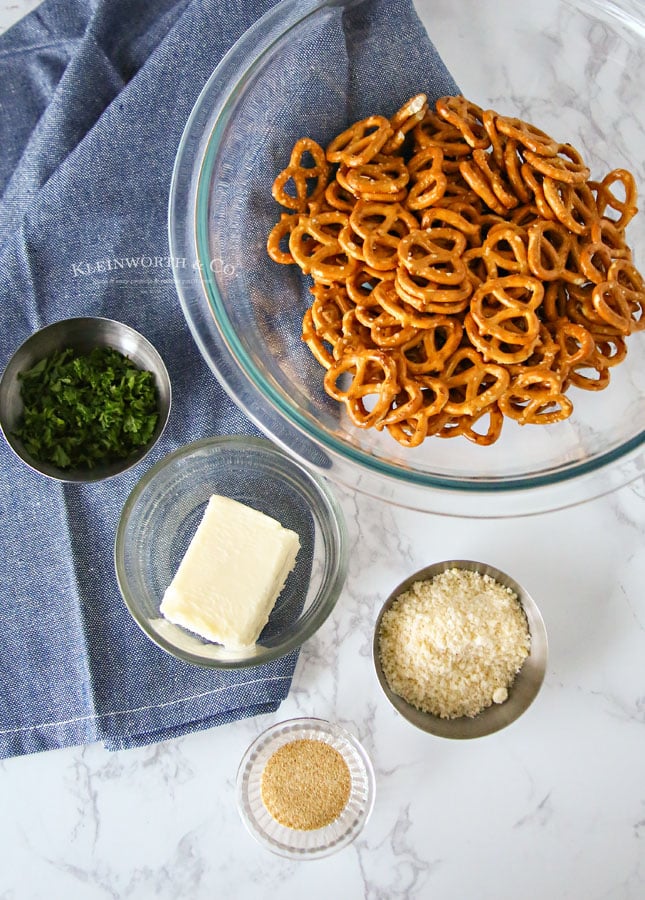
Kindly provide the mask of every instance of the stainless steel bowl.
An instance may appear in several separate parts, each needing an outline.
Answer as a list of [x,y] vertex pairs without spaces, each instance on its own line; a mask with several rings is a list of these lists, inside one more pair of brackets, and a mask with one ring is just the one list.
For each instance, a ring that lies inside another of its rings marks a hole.
[[[13,354],[0,380],[0,426],[7,442],[17,456],[33,470],[53,479],[70,482],[96,482],[116,475],[132,467],[149,453],[163,433],[171,407],[171,384],[165,364],[156,349],[143,335],[124,323],[102,317],[78,317],[58,321],[35,332]],[[29,455],[22,442],[14,433],[23,409],[18,375],[54,352],[69,348],[85,353],[98,346],[108,346],[127,356],[138,368],[153,372],[156,381],[158,405],[158,422],[150,441],[134,455],[122,460],[88,469],[63,470],[51,464],[39,462]]]
[[[525,712],[539,693],[545,675],[548,652],[546,629],[540,612],[533,599],[521,585],[501,570],[484,563],[467,560],[441,561],[418,571],[401,583],[390,595],[381,609],[375,624],[373,646],[373,656],[377,677],[387,699],[402,716],[418,728],[436,736],[457,739],[466,739],[480,737],[499,731],[513,722]],[[530,652],[514,681],[507,700],[500,704],[493,704],[475,716],[446,719],[421,711],[393,692],[388,683],[381,664],[379,648],[379,639],[382,617],[400,595],[406,591],[417,581],[428,580],[451,568],[470,570],[487,575],[515,592],[526,614],[531,638]]]

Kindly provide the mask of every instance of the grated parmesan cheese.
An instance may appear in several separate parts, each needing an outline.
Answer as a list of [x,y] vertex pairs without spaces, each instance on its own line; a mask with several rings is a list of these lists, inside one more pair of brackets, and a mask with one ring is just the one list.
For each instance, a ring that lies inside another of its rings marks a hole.
[[420,710],[445,718],[476,715],[493,703],[503,703],[507,698],[509,689],[529,652],[530,636],[526,616],[516,594],[490,576],[469,570],[452,568],[428,580],[415,582],[410,589],[400,595],[382,617],[379,633],[379,653],[384,675],[392,691]]

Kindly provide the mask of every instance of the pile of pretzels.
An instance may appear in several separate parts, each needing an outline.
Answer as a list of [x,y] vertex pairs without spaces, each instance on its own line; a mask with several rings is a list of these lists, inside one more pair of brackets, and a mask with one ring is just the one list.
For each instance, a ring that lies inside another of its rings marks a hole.
[[308,137],[296,142],[288,165],[274,180],[272,194],[284,211],[268,236],[267,251],[275,263],[295,264],[313,280],[313,301],[303,317],[302,338],[324,369],[324,390],[343,405],[357,427],[386,430],[404,447],[418,447],[429,435],[447,438],[461,435],[479,445],[494,444],[507,417],[521,424],[548,424],[568,419],[574,408],[567,389],[601,390],[609,384],[611,368],[625,359],[627,336],[645,328],[645,281],[634,265],[624,230],[637,211],[635,177],[620,167],[596,182],[578,151],[569,143],[560,143],[527,121],[485,110],[462,96],[442,97],[430,108],[426,95],[418,93],[390,118],[374,115],[357,122],[333,139],[325,149]]

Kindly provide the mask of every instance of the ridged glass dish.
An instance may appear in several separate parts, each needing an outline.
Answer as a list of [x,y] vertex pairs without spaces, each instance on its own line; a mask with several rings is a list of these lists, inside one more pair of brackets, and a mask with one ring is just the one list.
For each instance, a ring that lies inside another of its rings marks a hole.
[[[126,500],[117,531],[115,546],[115,567],[120,590],[131,615],[149,638],[167,652],[193,664],[227,670],[257,665],[282,657],[311,637],[330,615],[342,590],[347,570],[346,530],[342,511],[326,483],[265,439],[242,436],[207,438],[185,446],[163,458],[147,471]],[[206,640],[160,616],[160,603],[200,522],[211,494],[220,494],[257,509],[298,533],[301,544],[296,563],[255,646],[236,651]]]
[[[352,842],[366,825],[373,807],[375,792],[375,780],[371,763],[363,747],[347,730],[324,720],[315,718],[297,718],[280,723],[266,730],[248,748],[239,766],[237,778],[237,801],[239,813],[249,833],[266,848],[279,855],[300,860],[320,858],[335,853]],[[351,778],[351,787],[348,801],[339,816],[327,826],[311,830],[302,830],[286,827],[274,819],[263,802],[261,792],[262,774],[271,756],[286,744],[298,740],[323,741],[340,753],[348,767]]]
[[[184,313],[201,352],[230,395],[260,428],[301,461],[343,484],[399,505],[445,514],[471,516],[515,516],[561,508],[610,492],[645,473],[645,335],[631,334],[626,359],[612,370],[610,387],[601,391],[570,390],[575,409],[571,418],[546,427],[506,422],[500,439],[490,447],[480,447],[464,439],[426,439],[419,448],[401,448],[386,432],[357,428],[322,389],[323,370],[300,340],[300,324],[306,308],[300,273],[292,266],[278,266],[258,283],[255,263],[279,211],[270,196],[272,180],[286,162],[295,139],[306,134],[325,146],[339,127],[317,112],[310,94],[279,75],[291,51],[307,42],[314,96],[330,97],[325,72],[315,81],[317,47],[310,34],[345,7],[351,11],[365,4],[338,0],[305,3],[283,0],[246,33],[213,73],[190,116],[178,152],[170,197],[169,230],[172,256],[186,260],[174,273]],[[521,117],[578,148],[597,178],[619,166],[632,170],[641,189],[645,186],[645,96],[640,78],[645,65],[645,12],[634,0],[550,0],[530,5],[501,0],[496,6],[500,29],[482,28],[478,0],[417,0],[417,13],[462,92],[482,107]],[[637,267],[645,265],[645,213],[631,221],[627,233]],[[270,91],[272,112],[281,107],[300,126],[298,134],[285,134],[276,122],[261,118]],[[258,140],[274,161],[274,170],[261,172],[266,188],[258,192]],[[252,198],[257,207],[252,229],[240,213]],[[387,85],[389,60],[384,56],[381,77]],[[339,85],[338,110],[345,106]],[[200,272],[196,282],[185,273]]]

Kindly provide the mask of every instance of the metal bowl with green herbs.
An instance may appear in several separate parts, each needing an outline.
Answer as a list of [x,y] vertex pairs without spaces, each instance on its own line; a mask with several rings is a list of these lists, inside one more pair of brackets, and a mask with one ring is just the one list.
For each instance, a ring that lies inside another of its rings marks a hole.
[[54,479],[73,482],[102,480],[126,470],[141,460],[154,446],[164,430],[171,406],[171,385],[163,360],[149,341],[128,325],[101,317],[79,317],[59,321],[37,331],[16,350],[0,380],[0,425],[8,443],[16,454],[34,470]]

